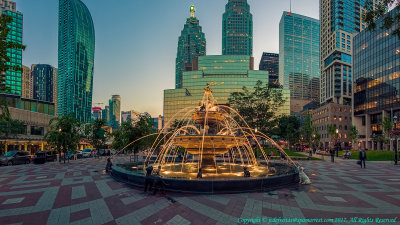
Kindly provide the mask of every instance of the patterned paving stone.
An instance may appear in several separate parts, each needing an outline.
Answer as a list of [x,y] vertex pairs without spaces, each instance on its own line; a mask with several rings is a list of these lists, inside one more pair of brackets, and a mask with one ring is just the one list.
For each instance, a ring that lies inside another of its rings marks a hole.
[[[394,167],[391,162],[367,162],[367,169],[361,169],[351,160],[339,160],[333,164],[328,161],[309,161],[301,163],[312,181],[311,185],[302,185],[261,193],[249,193],[218,195],[198,195],[169,193],[165,196],[143,193],[143,190],[130,187],[114,180],[106,174],[102,173],[107,158],[71,161],[67,164],[57,162],[40,165],[33,164],[4,167],[0,167],[0,224],[64,225],[65,224],[78,225],[154,224],[189,224],[193,225],[208,224],[238,224],[240,218],[249,219],[258,217],[267,219],[284,218],[330,219],[359,217],[364,218],[392,218],[399,217],[400,207],[400,167]],[[342,225],[340,221],[322,222],[325,225]],[[127,159],[116,157],[114,163],[123,162]],[[400,219],[395,223],[379,223],[393,225],[400,224]],[[308,225],[316,225],[321,223],[309,222]]]

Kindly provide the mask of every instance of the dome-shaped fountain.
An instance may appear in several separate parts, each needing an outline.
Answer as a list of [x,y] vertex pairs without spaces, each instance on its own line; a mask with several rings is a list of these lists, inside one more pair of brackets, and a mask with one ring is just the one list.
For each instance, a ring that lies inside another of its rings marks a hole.
[[[174,118],[167,122],[164,128],[158,135],[154,143],[143,162],[136,164],[125,164],[115,166],[112,173],[113,178],[139,186],[144,185],[144,171],[147,166],[153,166],[153,172],[164,179],[167,184],[167,189],[173,191],[219,193],[257,191],[274,188],[278,186],[293,184],[298,182],[297,163],[291,160],[281,147],[270,138],[262,133],[250,128],[240,115],[233,109],[225,105],[218,105],[213,97],[211,88],[208,84],[204,91],[204,95],[198,107],[183,109],[184,119],[171,128]],[[266,142],[276,147],[286,161],[276,162],[270,162],[263,149]],[[261,152],[260,159],[256,159],[257,152]],[[198,178],[199,170],[203,175]],[[239,118],[240,122],[234,119]]]

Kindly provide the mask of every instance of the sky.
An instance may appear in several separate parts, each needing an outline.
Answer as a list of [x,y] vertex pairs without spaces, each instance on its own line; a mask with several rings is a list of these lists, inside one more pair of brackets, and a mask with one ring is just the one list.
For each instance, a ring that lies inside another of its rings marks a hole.
[[[163,105],[163,89],[174,89],[175,77],[175,63],[178,38],[185,22],[190,15],[189,8],[191,4],[195,5],[196,11],[195,15],[199,20],[206,38],[206,47],[207,55],[221,55],[222,39],[222,18],[227,0],[82,0],[86,5],[91,13],[94,23],[96,36],[93,95],[93,106],[99,106],[103,108],[113,94],[121,95],[121,111],[134,110],[140,112],[148,112],[154,117],[162,115]],[[24,14],[23,35],[23,42],[27,47],[23,54],[23,64],[28,66],[40,63],[58,67],[58,0],[14,0],[17,4],[17,9]],[[290,0],[248,0],[253,18],[253,55],[257,71],[262,52],[279,53],[279,22],[283,12],[290,9]],[[292,12],[319,19],[319,0],[292,0]]]

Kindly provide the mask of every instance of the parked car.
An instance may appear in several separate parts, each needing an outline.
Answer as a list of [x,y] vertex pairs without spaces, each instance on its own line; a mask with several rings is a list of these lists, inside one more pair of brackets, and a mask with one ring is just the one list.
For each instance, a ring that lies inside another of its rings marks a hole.
[[81,150],[78,150],[77,153],[77,157],[78,159],[83,158],[83,154]]
[[83,150],[82,151],[82,155],[84,158],[93,157],[92,153],[92,149],[85,149]]
[[30,157],[29,152],[25,151],[8,151],[4,156],[0,157],[0,164],[3,165],[8,165],[25,164],[30,163],[31,161]]
[[35,163],[45,163],[46,161],[50,161],[54,162],[56,160],[57,156],[57,155],[55,151],[40,151],[36,153],[34,158],[33,161]]

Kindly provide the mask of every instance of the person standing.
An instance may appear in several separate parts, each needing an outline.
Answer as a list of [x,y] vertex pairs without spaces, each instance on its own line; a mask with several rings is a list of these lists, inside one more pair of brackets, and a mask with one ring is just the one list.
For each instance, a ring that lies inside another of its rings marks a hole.
[[144,192],[145,191],[146,193],[149,188],[149,191],[152,189],[153,183],[154,182],[152,174],[153,168],[154,167],[150,166],[146,168],[145,186]]
[[365,163],[367,156],[366,152],[364,151],[366,150],[361,150],[359,154],[360,165],[362,169],[364,165],[364,169],[365,167]]
[[330,151],[331,158],[331,162],[334,163],[334,154],[335,152],[333,148],[331,148]]

